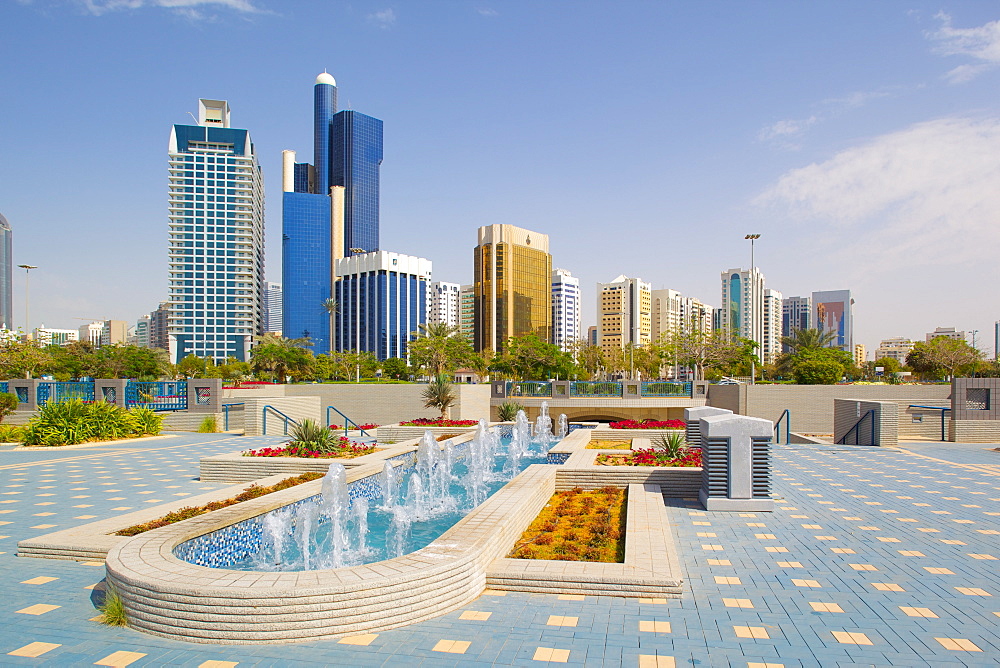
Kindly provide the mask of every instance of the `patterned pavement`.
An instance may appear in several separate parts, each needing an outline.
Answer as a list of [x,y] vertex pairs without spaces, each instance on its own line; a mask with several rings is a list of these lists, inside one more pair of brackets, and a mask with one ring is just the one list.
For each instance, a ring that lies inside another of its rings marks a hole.
[[628,599],[488,592],[467,607],[431,621],[388,632],[328,641],[266,646],[204,645],[168,640],[92,622],[103,564],[15,557],[16,541],[222,486],[196,480],[199,457],[274,444],[280,439],[185,434],[135,445],[29,450],[0,449],[0,611],[6,622],[0,630],[0,665],[204,666],[208,667],[289,665],[412,666],[568,665],[589,666],[1000,666],[1000,453],[985,445],[906,443],[898,451],[844,446],[775,446],[774,489],[779,502],[775,513],[709,513],[690,501],[668,500],[668,512],[676,531],[688,589],[681,600]]

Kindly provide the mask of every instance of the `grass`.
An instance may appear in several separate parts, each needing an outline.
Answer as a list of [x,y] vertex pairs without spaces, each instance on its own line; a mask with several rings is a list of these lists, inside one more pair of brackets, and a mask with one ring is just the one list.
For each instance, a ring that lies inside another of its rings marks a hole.
[[205,417],[199,426],[198,433],[217,433],[217,423],[214,414],[209,416]]
[[624,563],[625,539],[625,490],[609,486],[593,491],[584,491],[579,488],[554,494],[546,506],[523,534],[509,555],[513,558]]
[[114,588],[108,587],[101,602],[97,607],[98,611],[101,613],[99,619],[100,623],[111,626],[127,626],[128,622],[127,615],[122,598]]
[[630,438],[625,440],[592,440],[587,444],[586,449],[611,449],[630,450],[632,442]]
[[134,525],[118,531],[113,535],[124,536],[133,536],[194,517],[205,513],[223,508],[275,492],[290,488],[303,483],[322,478],[324,474],[317,472],[308,472],[297,476],[288,478],[268,487],[261,487],[253,483],[241,493],[235,497],[219,501],[214,501],[201,506],[188,506],[169,513],[161,517],[142,524]]

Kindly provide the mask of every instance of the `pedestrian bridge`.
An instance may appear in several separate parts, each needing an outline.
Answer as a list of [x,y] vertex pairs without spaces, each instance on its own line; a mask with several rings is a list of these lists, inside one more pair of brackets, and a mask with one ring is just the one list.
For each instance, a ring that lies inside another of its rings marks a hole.
[[566,414],[567,418],[574,421],[607,421],[655,419],[683,419],[685,408],[706,405],[708,382],[683,382],[624,380],[620,381],[495,381],[491,383],[491,411],[495,420],[497,407],[506,402],[513,401],[525,407],[529,420],[534,418],[543,402],[547,402],[552,415]]

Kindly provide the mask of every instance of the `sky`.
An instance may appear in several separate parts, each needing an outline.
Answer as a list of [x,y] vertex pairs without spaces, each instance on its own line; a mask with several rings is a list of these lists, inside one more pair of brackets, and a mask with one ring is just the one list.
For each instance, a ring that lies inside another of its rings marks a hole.
[[[75,328],[92,319],[135,320],[167,297],[167,143],[172,123],[189,124],[200,97],[229,100],[233,126],[250,129],[266,183],[266,271],[268,280],[281,281],[281,150],[292,149],[311,162],[312,85],[324,69],[337,78],[340,104],[384,120],[380,247],[432,259],[434,280],[470,283],[478,226],[507,222],[549,235],[554,264],[582,279],[585,330],[595,319],[596,284],[625,273],[719,306],[722,271],[750,265],[749,233],[756,233],[755,260],[770,287],[792,297],[822,290],[851,289],[855,299],[855,339],[872,351],[883,337],[920,338],[940,325],[978,333],[976,343],[991,355],[1000,311],[1000,5],[983,1],[642,2],[426,0],[407,2],[314,0],[0,0],[0,210],[14,229],[14,263],[39,266],[30,273],[30,326]],[[15,326],[24,328],[25,272],[14,270]]]

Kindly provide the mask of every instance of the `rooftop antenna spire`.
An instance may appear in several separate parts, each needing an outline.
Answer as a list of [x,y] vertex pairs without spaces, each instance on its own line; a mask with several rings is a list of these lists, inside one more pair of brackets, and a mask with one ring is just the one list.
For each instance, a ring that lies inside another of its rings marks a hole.
[[198,120],[198,119],[192,112],[188,111],[187,113],[193,118],[196,123],[200,122]]

